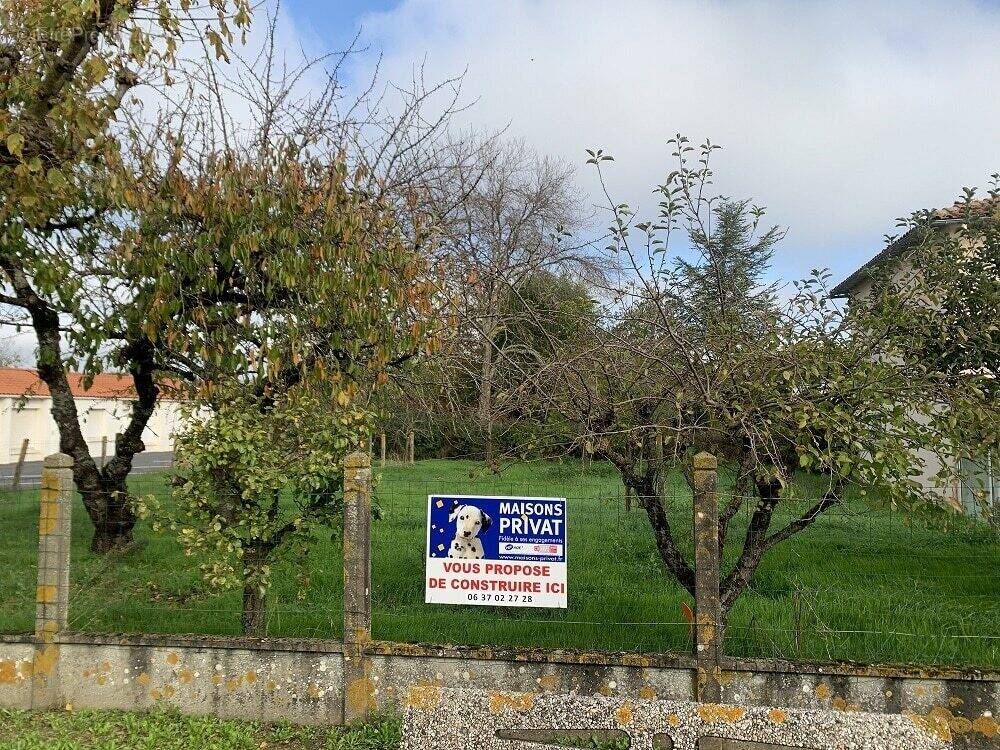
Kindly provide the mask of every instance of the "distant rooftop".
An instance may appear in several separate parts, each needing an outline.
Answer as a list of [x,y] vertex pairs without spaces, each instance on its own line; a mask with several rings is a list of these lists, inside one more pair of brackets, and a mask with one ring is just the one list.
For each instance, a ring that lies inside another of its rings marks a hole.
[[[885,248],[834,288],[830,295],[835,298],[848,297],[859,284],[869,278],[872,271],[884,263],[899,256],[917,240],[920,228],[915,228],[908,231],[890,243]],[[959,201],[951,206],[935,210],[930,213],[930,225],[949,224],[971,218],[985,218],[996,215],[1000,212],[1000,199],[991,197],[967,201]]]
[[[123,399],[136,399],[136,394],[132,377],[128,375],[109,373],[96,374],[89,388],[84,388],[84,375],[79,373],[67,373],[72,394],[77,397]],[[0,368],[0,396],[9,396],[20,397],[25,396],[46,397],[50,395],[48,387],[39,377],[36,370],[17,368]]]
[[1000,207],[1000,199],[990,197],[968,201],[959,201],[949,207],[938,209],[932,212],[932,220],[952,220],[963,219],[968,217],[983,218],[993,215]]

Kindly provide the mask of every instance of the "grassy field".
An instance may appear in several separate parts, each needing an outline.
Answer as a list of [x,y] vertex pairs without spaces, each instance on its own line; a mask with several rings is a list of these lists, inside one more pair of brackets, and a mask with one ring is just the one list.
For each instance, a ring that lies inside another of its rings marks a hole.
[[38,712],[16,711],[0,708],[0,750],[241,750],[395,750],[400,745],[400,721],[393,717],[377,719],[367,724],[349,729],[338,727],[309,727],[224,720],[208,717],[185,717],[174,713],[160,712],[141,714],[122,712]]
[[[373,637],[386,640],[602,649],[651,652],[690,650],[690,631],[681,611],[690,598],[663,573],[642,511],[625,512],[618,476],[598,464],[582,475],[578,464],[541,463],[517,465],[497,476],[465,461],[423,461],[414,466],[389,465],[377,487],[377,501],[385,516],[373,525]],[[734,655],[1000,667],[1000,546],[995,533],[973,523],[958,523],[948,530],[908,526],[900,516],[851,502],[767,554],[752,589],[733,607],[726,650]],[[568,498],[569,610],[552,610],[423,605],[423,556],[426,498],[429,492],[561,496]],[[194,560],[185,557],[173,538],[139,528],[136,547],[123,555],[100,559],[88,553],[89,524],[79,503],[74,517],[71,627],[79,631],[238,633],[240,593],[211,591],[201,580]],[[329,532],[319,536],[307,558],[281,567],[270,597],[269,634],[279,636],[340,637],[341,569],[339,545]],[[0,494],[0,632],[31,630],[33,607],[37,490]],[[671,519],[684,547],[690,549],[690,504],[680,481],[672,485]],[[145,476],[134,479],[137,492],[166,494],[164,477]],[[776,526],[808,502],[805,488],[801,502],[791,504]],[[739,514],[731,536],[738,539],[746,513]]]

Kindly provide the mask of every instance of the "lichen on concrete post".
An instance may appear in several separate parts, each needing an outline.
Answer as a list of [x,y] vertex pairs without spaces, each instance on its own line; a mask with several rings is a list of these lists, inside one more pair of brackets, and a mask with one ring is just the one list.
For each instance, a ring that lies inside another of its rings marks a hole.
[[694,456],[693,487],[694,491],[693,518],[695,573],[695,646],[698,669],[695,690],[697,699],[702,702],[721,703],[721,670],[723,623],[720,589],[720,551],[718,537],[719,523],[717,473],[718,463],[715,456],[705,451]]
[[370,677],[366,651],[371,639],[371,494],[371,459],[367,453],[356,452],[347,456],[344,462],[344,514],[343,552],[344,598],[343,611],[344,683],[343,718],[345,723],[364,719],[375,706],[374,687]]
[[58,452],[45,458],[42,472],[39,513],[39,540],[37,566],[35,637],[32,700],[33,708],[45,708],[58,704],[57,666],[59,650],[55,637],[67,628],[69,608],[71,523],[73,490],[72,457]]

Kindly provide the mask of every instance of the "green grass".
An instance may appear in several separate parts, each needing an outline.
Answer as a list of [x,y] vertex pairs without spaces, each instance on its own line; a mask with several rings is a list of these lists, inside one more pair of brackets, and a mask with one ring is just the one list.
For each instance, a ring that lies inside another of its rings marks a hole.
[[[608,468],[597,464],[582,475],[578,464],[543,463],[519,464],[496,476],[467,461],[423,461],[414,466],[389,465],[376,491],[385,517],[373,526],[373,634],[376,639],[418,642],[535,646],[653,652],[690,650],[690,630],[681,611],[690,598],[663,572],[644,513],[624,510],[620,482]],[[853,500],[766,555],[753,586],[732,610],[726,648],[733,655],[990,667],[1000,667],[1000,545],[995,532],[973,522],[957,522],[948,530],[905,525],[902,515],[873,511]],[[426,497],[431,492],[563,496],[568,498],[569,610],[433,606],[422,603]],[[136,548],[117,557],[98,558],[86,551],[91,529],[79,503],[74,515],[71,626],[74,630],[230,634],[239,632],[239,592],[214,592],[201,581],[196,562],[185,557],[173,538],[139,528]],[[270,598],[269,635],[340,638],[341,566],[339,543],[326,531],[299,565],[281,564]],[[29,631],[32,625],[37,489],[0,496],[0,632]],[[671,486],[670,519],[684,549],[690,550],[690,502],[679,478]],[[163,477],[142,476],[133,481],[137,492],[167,493]],[[776,527],[809,502],[793,502],[774,523]],[[734,519],[731,537],[740,540],[746,512]],[[730,562],[737,549],[726,547]]]
[[206,717],[186,717],[169,711],[144,714],[113,711],[51,712],[16,711],[0,708],[0,750],[189,750],[396,750],[400,741],[400,721],[394,717],[377,718],[366,724],[348,729],[341,727],[309,727],[228,720]]

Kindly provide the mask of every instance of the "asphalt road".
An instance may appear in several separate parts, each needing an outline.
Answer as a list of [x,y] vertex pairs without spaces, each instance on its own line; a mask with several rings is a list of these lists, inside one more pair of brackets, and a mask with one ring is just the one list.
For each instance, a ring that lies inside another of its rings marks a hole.
[[[156,472],[170,467],[172,463],[172,452],[149,453],[143,452],[134,457],[132,474],[138,474]],[[19,487],[39,487],[42,461],[26,461],[23,468]],[[14,473],[15,464],[0,465],[0,488],[9,487]]]

